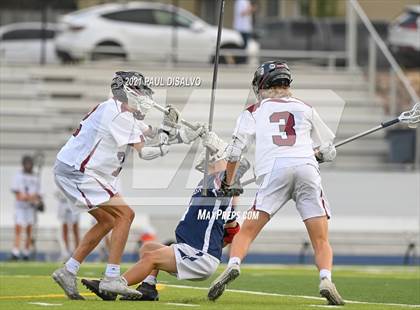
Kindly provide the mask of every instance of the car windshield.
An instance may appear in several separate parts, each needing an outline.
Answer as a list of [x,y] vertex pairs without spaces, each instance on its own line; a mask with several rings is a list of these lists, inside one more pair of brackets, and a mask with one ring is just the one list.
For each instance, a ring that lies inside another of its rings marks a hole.
[[[167,11],[161,10],[155,10],[154,12],[154,16],[157,23],[157,24],[162,25],[173,25],[175,21],[175,25],[177,26],[184,27],[190,27],[193,22],[193,21],[184,16],[183,15]],[[175,16],[175,20],[174,19]]]
[[162,25],[167,26],[171,26],[175,23],[176,26],[189,28],[194,21],[184,15],[177,13],[174,14],[170,11],[165,10],[149,9],[128,9],[130,10],[125,10],[109,13],[102,15],[103,18],[119,21],[136,23],[145,24]]
[[407,27],[411,26],[416,25],[419,14],[418,14],[414,12],[410,11],[405,13],[398,19],[398,24],[402,27]]

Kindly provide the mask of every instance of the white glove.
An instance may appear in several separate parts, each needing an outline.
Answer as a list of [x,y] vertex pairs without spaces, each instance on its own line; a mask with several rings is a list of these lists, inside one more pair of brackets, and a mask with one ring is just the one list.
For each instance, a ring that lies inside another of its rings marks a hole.
[[320,146],[319,150],[319,154],[318,157],[321,161],[322,162],[331,162],[335,159],[336,155],[336,149],[334,145],[330,143],[329,144],[325,144]]
[[170,105],[167,105],[168,113],[166,113],[164,114],[163,123],[164,126],[175,127],[178,123],[180,116],[180,112],[174,107]]
[[169,139],[172,139],[176,136],[177,132],[178,122],[180,114],[178,110],[170,105],[167,106],[169,113],[165,114],[164,115],[162,123],[160,127],[163,131],[167,132]]
[[206,130],[207,129],[205,124],[204,124],[197,123],[193,125],[199,128],[195,129],[193,129],[186,126],[182,126],[179,130],[179,136],[183,143],[188,144],[194,141],[199,137],[204,134],[205,134]]
[[163,131],[162,130],[159,134],[159,145],[168,145],[169,143],[169,137],[167,133]]
[[224,150],[226,146],[226,143],[218,137],[218,135],[214,132],[209,132],[203,136],[203,141],[202,139],[203,146],[209,149],[210,151],[210,153],[216,153],[220,150],[222,149]]

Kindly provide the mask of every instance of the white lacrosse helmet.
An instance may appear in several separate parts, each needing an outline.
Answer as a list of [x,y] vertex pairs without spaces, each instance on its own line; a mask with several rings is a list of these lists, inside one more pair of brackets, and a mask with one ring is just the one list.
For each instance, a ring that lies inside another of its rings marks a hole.
[[144,117],[153,106],[154,102],[152,97],[153,93],[152,89],[145,84],[144,76],[140,73],[133,71],[126,72],[125,70],[116,72],[111,84],[111,90],[114,97],[118,100],[122,102],[126,102],[129,106],[135,108]]
[[227,155],[226,151],[228,144],[217,136],[214,132],[209,132],[206,137],[203,141],[203,145],[204,147],[200,154],[198,158],[197,164],[195,168],[199,171],[204,173],[205,169],[206,149],[209,148],[209,165],[223,159],[226,159]]

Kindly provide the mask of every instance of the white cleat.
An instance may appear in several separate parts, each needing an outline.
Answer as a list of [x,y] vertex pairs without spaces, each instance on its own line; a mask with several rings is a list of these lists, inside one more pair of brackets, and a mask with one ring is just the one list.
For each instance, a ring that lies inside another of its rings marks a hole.
[[220,297],[223,293],[227,285],[228,284],[237,278],[240,274],[240,269],[239,265],[233,264],[235,265],[228,266],[222,274],[217,277],[210,287],[208,294],[208,299],[212,301],[214,301]]
[[322,278],[320,283],[319,288],[320,295],[327,299],[329,305],[344,305],[345,303],[344,301],[338,292],[333,282],[332,282],[327,278]]
[[119,294],[127,297],[138,298],[142,297],[142,293],[134,289],[132,289],[127,285],[127,281],[122,277],[121,276],[117,277],[107,277],[105,276],[100,282],[99,287],[99,291],[105,293],[110,293]]
[[77,287],[77,280],[76,275],[75,275],[71,273],[64,267],[57,269],[52,275],[52,277],[57,284],[62,288],[69,299],[76,300],[84,300],[85,298],[79,294]]

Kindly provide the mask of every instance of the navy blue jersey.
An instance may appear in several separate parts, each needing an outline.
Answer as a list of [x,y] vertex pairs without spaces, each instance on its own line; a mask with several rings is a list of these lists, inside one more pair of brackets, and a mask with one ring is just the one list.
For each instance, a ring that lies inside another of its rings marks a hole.
[[216,190],[219,186],[221,173],[217,175],[209,175],[208,184],[207,197],[202,194],[203,181],[200,182],[194,191],[190,201],[189,206],[180,221],[175,231],[177,243],[185,243],[197,249],[207,253],[215,257],[220,260],[223,246],[224,226],[226,222],[232,221],[234,215],[232,212],[232,197],[216,197]]

